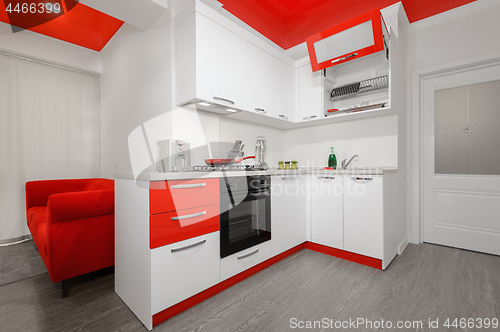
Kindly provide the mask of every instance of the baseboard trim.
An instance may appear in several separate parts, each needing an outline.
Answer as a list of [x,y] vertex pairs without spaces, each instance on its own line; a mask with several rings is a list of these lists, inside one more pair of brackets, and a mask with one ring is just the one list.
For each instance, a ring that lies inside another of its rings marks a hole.
[[305,242],[304,248],[307,249],[325,254],[346,260],[367,266],[377,269],[383,270],[382,265],[382,260],[346,251],[339,249],[334,248],[311,242]]
[[5,246],[12,245],[23,242],[26,240],[28,240],[32,239],[31,233],[27,235],[25,235],[13,238],[2,240],[0,240],[0,246]]
[[401,255],[409,243],[409,240],[407,236],[399,245],[398,248],[398,255]]

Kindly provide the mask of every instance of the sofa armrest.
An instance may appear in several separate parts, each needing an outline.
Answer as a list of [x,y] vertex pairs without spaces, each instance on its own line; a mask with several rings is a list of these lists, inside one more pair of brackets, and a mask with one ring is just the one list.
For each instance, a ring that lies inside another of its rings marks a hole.
[[48,180],[30,181],[25,184],[26,202],[26,210],[34,206],[47,206],[48,201],[50,196],[56,194],[69,192],[82,191],[86,183],[91,179],[59,179],[55,180]]
[[114,190],[98,190],[94,191],[89,191],[62,193],[53,195],[49,198],[47,208],[47,222],[52,223],[73,220],[91,218],[114,214]]

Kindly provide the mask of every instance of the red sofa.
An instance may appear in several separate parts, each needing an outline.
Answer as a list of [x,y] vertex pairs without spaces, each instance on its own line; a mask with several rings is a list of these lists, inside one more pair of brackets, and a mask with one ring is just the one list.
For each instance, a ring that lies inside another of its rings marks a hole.
[[25,187],[26,195],[27,223],[37,248],[43,260],[53,282],[62,281],[63,297],[68,297],[70,278],[98,270],[114,265],[114,180],[91,178],[93,179],[68,179],[35,181],[27,182]]

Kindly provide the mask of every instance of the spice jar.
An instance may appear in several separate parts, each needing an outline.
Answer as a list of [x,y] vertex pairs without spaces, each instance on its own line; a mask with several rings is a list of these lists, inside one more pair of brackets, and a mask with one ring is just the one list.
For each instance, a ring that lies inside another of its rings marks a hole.
[[285,169],[290,169],[290,162],[289,161],[285,161]]
[[278,169],[283,170],[284,168],[284,162],[283,161],[279,161],[278,164]]

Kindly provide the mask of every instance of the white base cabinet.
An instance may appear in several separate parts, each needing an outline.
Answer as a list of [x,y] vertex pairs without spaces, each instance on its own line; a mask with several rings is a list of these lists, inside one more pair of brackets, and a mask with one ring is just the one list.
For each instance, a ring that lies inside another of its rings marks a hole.
[[260,244],[244,250],[224,258],[221,261],[220,276],[221,274],[221,281],[225,280],[272,257],[271,249],[272,245],[272,241],[267,241]]
[[339,249],[344,249],[344,227],[343,204],[343,176],[338,176],[312,175],[310,180],[311,212],[311,238],[312,242]]
[[320,176],[310,175],[311,219],[311,242],[382,260],[382,269],[386,268],[406,242],[406,234],[404,222],[399,216],[398,174],[395,172],[382,175],[345,175]]
[[361,176],[344,176],[344,250],[379,259],[383,259],[383,226],[384,222],[383,199],[383,180],[382,176],[365,175]]
[[220,239],[220,232],[214,232],[151,250],[151,290],[152,314],[155,314],[204,290],[216,284],[220,281],[220,257],[219,253]]
[[288,176],[273,176],[271,179],[271,220],[272,252],[273,256],[281,253],[306,241],[306,231],[306,208],[308,193],[308,184],[307,177],[298,175]]

